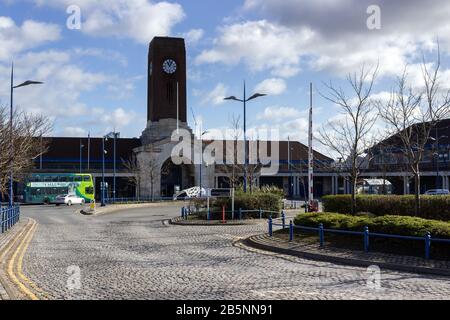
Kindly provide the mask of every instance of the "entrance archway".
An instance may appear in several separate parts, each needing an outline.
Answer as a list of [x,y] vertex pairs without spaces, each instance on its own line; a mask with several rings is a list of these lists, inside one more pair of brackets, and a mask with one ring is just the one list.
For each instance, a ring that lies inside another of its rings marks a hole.
[[184,164],[180,165],[175,165],[170,158],[163,163],[161,170],[161,197],[172,197],[178,189],[181,190],[189,188],[194,186],[195,182],[195,174],[193,165],[188,165]]

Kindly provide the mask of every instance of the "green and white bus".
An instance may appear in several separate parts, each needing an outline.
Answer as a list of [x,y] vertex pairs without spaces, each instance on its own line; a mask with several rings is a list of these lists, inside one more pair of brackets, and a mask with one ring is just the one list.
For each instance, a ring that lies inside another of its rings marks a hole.
[[84,199],[86,203],[94,201],[94,188],[93,179],[91,174],[43,174],[40,173],[36,174],[32,174],[25,183],[24,188],[24,197],[23,199],[25,203],[54,203],[56,196],[61,195],[73,194]]

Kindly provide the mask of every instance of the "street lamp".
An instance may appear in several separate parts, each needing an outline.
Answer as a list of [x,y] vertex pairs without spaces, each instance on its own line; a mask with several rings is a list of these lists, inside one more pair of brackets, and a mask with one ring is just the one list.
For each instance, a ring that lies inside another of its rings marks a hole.
[[82,151],[84,147],[83,143],[82,145],[82,141],[80,138],[80,175],[82,172]]
[[113,139],[113,199],[115,202],[116,196],[116,139],[120,138],[120,133],[115,131],[108,133],[105,137],[107,142],[109,137]]
[[294,186],[292,169],[291,164],[291,151],[293,151],[293,147],[291,147],[290,142],[290,138],[288,135],[288,163],[289,181],[289,195],[291,198],[291,200],[293,200]]
[[200,174],[199,180],[200,190],[200,198],[202,195],[202,175],[203,157],[203,136],[209,132],[207,131],[205,131],[200,134],[201,152],[201,158],[199,174]]
[[437,125],[436,127],[436,133],[435,137],[430,137],[430,140],[434,141],[434,144],[436,152],[432,153],[434,154],[432,155],[436,157],[436,189],[438,189],[440,185],[439,180],[439,161],[440,157],[439,148],[439,140],[444,138],[448,138],[448,136],[447,135],[443,135],[438,137],[437,132]]
[[102,140],[102,175],[101,194],[101,206],[104,207],[105,205],[105,196],[104,192],[105,186],[105,154],[107,154],[107,152],[105,149],[105,138],[107,141],[107,137],[103,135]]
[[14,203],[13,198],[14,200],[13,187],[13,160],[14,162],[13,155],[13,149],[14,145],[13,140],[13,91],[18,88],[31,85],[38,84],[43,84],[43,82],[35,81],[28,80],[14,87],[14,63],[12,63],[11,67],[11,71],[10,94],[10,141],[11,145],[10,150],[11,154],[10,173],[10,189],[9,202],[9,206],[12,207]]
[[243,103],[244,121],[244,155],[245,159],[244,168],[244,192],[248,191],[247,190],[247,170],[248,160],[247,153],[248,155],[247,149],[246,128],[246,103],[251,100],[255,99],[259,97],[266,96],[266,94],[255,93],[250,97],[247,100],[246,95],[246,85],[244,80],[243,97],[243,99],[239,99],[234,96],[232,96],[224,98],[224,100],[232,100],[236,101],[241,102]]

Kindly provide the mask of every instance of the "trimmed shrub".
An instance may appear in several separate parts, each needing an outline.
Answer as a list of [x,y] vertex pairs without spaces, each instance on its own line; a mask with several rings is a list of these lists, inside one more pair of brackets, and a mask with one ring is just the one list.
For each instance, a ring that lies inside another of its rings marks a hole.
[[373,217],[361,215],[362,216],[355,216],[337,213],[307,213],[305,214],[299,214],[294,220],[294,224],[299,225],[313,227],[317,227],[321,222],[325,228],[334,229],[339,229],[353,231],[363,231],[365,226],[369,226],[369,231],[379,233],[401,235],[423,237],[429,231],[434,238],[439,238],[450,239],[450,223],[436,220],[425,219],[416,217],[391,215]]
[[[367,212],[379,216],[389,215],[406,216],[415,216],[415,200],[414,195],[406,195],[402,196],[394,195],[358,195],[356,198],[356,208],[357,212]],[[445,221],[450,221],[450,196],[421,196],[421,211],[419,217]],[[323,203],[324,211],[349,214],[351,211],[351,195],[330,195],[322,197]]]
[[[269,191],[261,189],[262,190],[253,190],[251,194],[250,192],[245,193],[241,190],[235,190],[235,207],[236,213],[239,208],[243,210],[254,210],[261,209],[269,211],[280,212],[282,208],[282,201],[283,197],[282,193],[276,192],[272,189],[268,189]],[[212,201],[211,207],[215,210],[220,210],[224,204],[227,210],[231,210],[231,206],[232,206],[230,198],[219,198]],[[255,217],[260,216],[257,213],[250,215],[251,217]],[[265,214],[264,217],[267,218],[269,214]],[[273,214],[271,215],[275,217],[279,215]]]

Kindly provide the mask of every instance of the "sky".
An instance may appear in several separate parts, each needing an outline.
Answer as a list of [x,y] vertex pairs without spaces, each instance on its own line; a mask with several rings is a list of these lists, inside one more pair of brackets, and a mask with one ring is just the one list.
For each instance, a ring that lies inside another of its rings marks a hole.
[[[377,97],[387,97],[396,77],[407,67],[414,86],[421,82],[420,70],[423,57],[432,64],[439,42],[442,59],[441,80],[444,88],[450,87],[449,55],[450,51],[450,21],[447,16],[450,9],[450,1],[396,0],[230,0],[224,1],[202,0],[159,1],[141,0],[0,0],[0,105],[9,106],[9,82],[11,63],[14,59],[16,84],[29,79],[43,81],[44,85],[24,87],[15,91],[15,106],[28,112],[46,114],[54,123],[53,136],[101,136],[115,129],[124,137],[139,137],[146,126],[147,113],[147,64],[148,44],[154,36],[176,36],[186,38],[188,66],[188,121],[191,128],[199,127],[210,132],[209,137],[220,137],[220,130],[230,127],[232,116],[242,115],[242,104],[223,101],[224,96],[234,95],[241,98],[245,79],[248,93],[260,92],[268,95],[249,102],[247,125],[250,137],[255,137],[257,129],[279,129],[280,138],[307,142],[309,94],[309,82],[314,85],[314,127],[316,131],[326,122],[340,117],[340,110],[321,96],[330,82],[347,90],[346,76],[358,71],[363,65],[368,69],[380,65],[373,93]],[[81,28],[73,28],[72,19],[74,5],[80,9]],[[380,9],[380,16],[374,16],[373,5]]]

